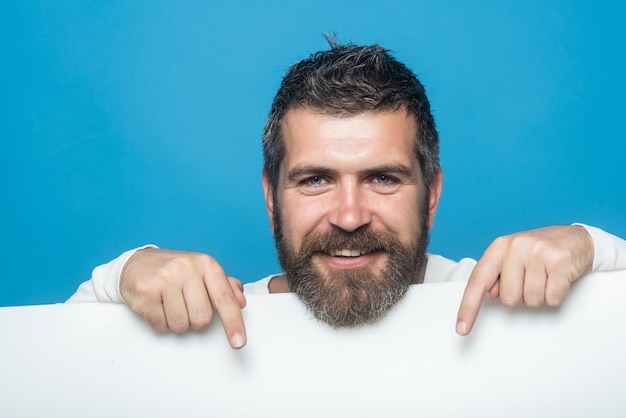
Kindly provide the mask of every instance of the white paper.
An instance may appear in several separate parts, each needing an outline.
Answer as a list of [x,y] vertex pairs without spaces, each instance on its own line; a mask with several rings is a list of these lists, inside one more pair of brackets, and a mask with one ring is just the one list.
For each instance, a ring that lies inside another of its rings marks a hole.
[[292,295],[250,296],[244,312],[248,335],[248,345],[240,351],[230,350],[219,321],[202,331],[193,331],[182,335],[153,333],[140,317],[123,305],[101,304],[54,305],[0,308],[0,331],[2,338],[0,369],[0,417],[334,417],[471,416],[490,417],[626,417],[626,272],[594,274],[576,283],[562,308],[505,308],[492,301],[484,305],[473,333],[467,338],[455,335],[455,320],[465,283],[414,285],[404,301],[379,324],[351,330],[334,330],[312,318]]

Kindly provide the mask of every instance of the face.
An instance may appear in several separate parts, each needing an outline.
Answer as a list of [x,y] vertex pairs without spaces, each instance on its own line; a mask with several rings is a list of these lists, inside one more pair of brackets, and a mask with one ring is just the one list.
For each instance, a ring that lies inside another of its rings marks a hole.
[[421,283],[429,229],[432,225],[441,191],[442,176],[438,174],[428,190],[424,185],[419,162],[414,151],[417,128],[414,120],[404,109],[392,112],[370,112],[348,117],[329,116],[306,109],[294,109],[287,112],[282,125],[286,153],[280,168],[278,186],[274,192],[264,174],[263,183],[268,211],[275,236],[280,260],[291,288],[317,317],[334,326],[352,326],[376,321],[404,295],[409,283]]

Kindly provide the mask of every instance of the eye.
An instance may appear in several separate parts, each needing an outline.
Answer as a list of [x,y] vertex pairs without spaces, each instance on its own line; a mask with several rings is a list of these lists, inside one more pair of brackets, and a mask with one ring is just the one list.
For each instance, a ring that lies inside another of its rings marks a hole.
[[308,177],[304,178],[298,182],[299,190],[303,193],[307,195],[316,195],[321,194],[328,190],[331,187],[332,181],[328,178],[322,175],[313,175]]
[[395,177],[384,174],[380,174],[373,177],[373,182],[382,185],[392,185],[397,183],[397,179]]
[[305,179],[300,182],[304,185],[311,186],[319,186],[323,184],[324,184],[325,180],[322,176],[312,176]]
[[386,174],[375,174],[370,177],[369,181],[369,185],[370,189],[378,193],[383,194],[391,194],[396,192],[402,184],[402,181],[397,177],[392,175]]

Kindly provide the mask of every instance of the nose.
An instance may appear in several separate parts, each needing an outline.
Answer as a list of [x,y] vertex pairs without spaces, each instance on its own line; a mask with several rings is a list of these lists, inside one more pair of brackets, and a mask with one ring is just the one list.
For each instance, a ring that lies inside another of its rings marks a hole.
[[371,222],[371,212],[368,206],[367,196],[358,186],[358,184],[343,184],[335,190],[333,198],[333,209],[330,211],[329,218],[330,223],[348,232],[351,232]]

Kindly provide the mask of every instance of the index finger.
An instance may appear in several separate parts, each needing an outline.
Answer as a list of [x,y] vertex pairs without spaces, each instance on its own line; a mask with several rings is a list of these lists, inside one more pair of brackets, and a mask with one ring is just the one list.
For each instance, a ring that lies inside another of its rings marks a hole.
[[[218,263],[217,269],[220,273],[216,274],[214,269],[206,269],[204,279],[209,297],[221,320],[230,345],[235,349],[241,349],[246,343],[246,332],[240,304],[233,290],[230,282],[222,268]],[[212,271],[211,277],[207,277],[207,271]]]
[[476,265],[470,276],[468,283],[465,289],[458,313],[456,327],[456,332],[460,335],[464,336],[469,334],[473,327],[485,296],[497,283],[502,267],[502,259],[495,248],[490,247]]

